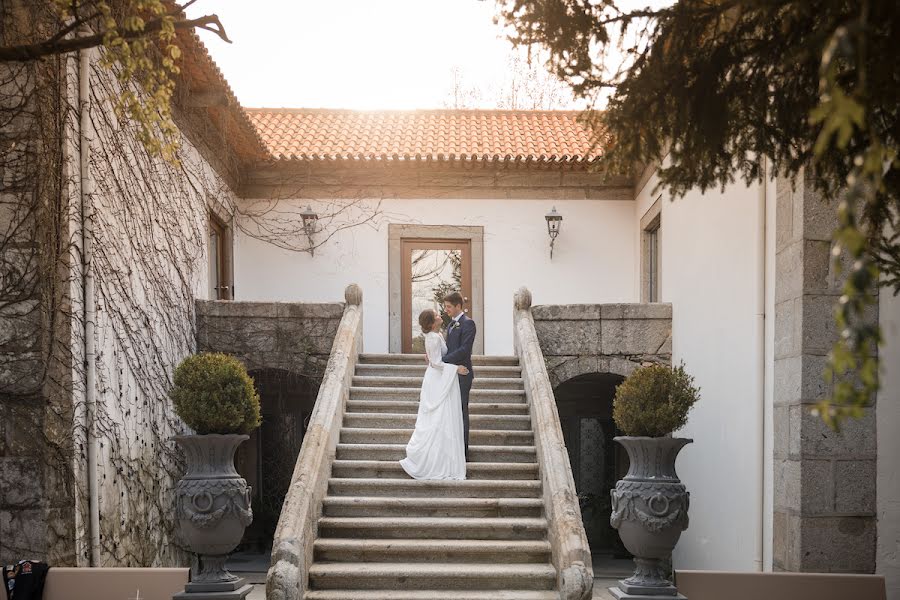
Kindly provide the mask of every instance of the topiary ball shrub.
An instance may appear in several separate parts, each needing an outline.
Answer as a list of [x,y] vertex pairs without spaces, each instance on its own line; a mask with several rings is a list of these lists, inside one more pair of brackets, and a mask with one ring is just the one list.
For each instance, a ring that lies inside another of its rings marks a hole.
[[188,426],[198,434],[248,434],[257,428],[261,422],[259,398],[252,379],[241,362],[231,356],[221,353],[200,353],[185,358],[175,370],[173,388],[170,394],[177,413]]
[[693,385],[693,377],[686,372],[682,364],[674,368],[662,365],[652,365],[639,368],[623,381],[616,389],[613,411],[613,417],[617,426],[626,436],[663,437],[682,427],[686,424],[688,412],[699,399],[699,389]]

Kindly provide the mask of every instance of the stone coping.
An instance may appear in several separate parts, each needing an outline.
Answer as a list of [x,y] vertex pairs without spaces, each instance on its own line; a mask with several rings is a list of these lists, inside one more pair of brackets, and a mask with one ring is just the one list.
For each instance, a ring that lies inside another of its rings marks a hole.
[[672,319],[672,305],[668,303],[610,303],[608,304],[569,304],[537,305],[532,308],[532,315],[535,320],[590,320],[613,319]]
[[309,568],[313,561],[313,544],[317,534],[317,527],[343,420],[344,409],[362,345],[362,293],[358,286],[350,285],[345,292],[346,306],[340,305],[342,315],[308,427],[295,466],[274,537],[271,564],[267,577],[267,598],[302,598],[308,585]]
[[548,372],[538,339],[531,307],[531,294],[525,287],[516,292],[514,300],[514,331],[516,351],[521,363],[527,401],[530,407],[537,455],[540,466],[542,489],[545,511],[549,521],[548,536],[551,546],[552,561],[558,572],[558,591],[561,600],[584,600],[590,597],[593,583],[592,561],[577,499],[577,495]]
[[198,316],[223,317],[252,317],[324,319],[342,319],[345,303],[309,303],[274,301],[270,302],[217,300],[198,300],[196,304]]

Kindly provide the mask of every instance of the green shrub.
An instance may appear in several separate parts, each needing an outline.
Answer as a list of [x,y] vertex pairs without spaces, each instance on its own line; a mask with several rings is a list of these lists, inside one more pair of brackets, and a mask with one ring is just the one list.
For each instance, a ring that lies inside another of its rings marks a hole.
[[628,436],[662,437],[686,425],[688,412],[699,398],[699,389],[693,385],[693,378],[684,369],[683,364],[675,368],[662,365],[653,365],[639,368],[617,387],[613,410],[613,418],[618,428]]
[[253,381],[240,361],[233,357],[222,353],[200,353],[185,358],[175,370],[173,388],[170,394],[177,414],[198,434],[211,434],[251,433],[261,422],[259,399]]

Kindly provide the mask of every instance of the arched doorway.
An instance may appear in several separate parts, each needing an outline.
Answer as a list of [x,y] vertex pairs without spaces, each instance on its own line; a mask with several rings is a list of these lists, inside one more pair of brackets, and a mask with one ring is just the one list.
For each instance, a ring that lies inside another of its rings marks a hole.
[[260,397],[262,424],[240,448],[236,456],[237,469],[252,487],[253,524],[246,530],[242,544],[244,549],[266,551],[271,544],[282,506],[318,392],[319,381],[281,369],[266,368],[249,371]]
[[612,409],[616,386],[624,380],[622,376],[609,373],[588,373],[571,378],[556,387],[554,393],[564,438],[577,490],[579,495],[586,534],[594,557],[626,558],[630,556],[622,544],[616,531],[609,525],[610,507],[610,490],[628,470],[628,458],[623,448],[612,439],[619,434],[612,419]]

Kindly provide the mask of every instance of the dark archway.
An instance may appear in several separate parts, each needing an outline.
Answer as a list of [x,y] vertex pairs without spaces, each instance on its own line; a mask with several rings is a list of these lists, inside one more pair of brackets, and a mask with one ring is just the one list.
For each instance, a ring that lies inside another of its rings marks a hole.
[[242,546],[246,549],[266,550],[271,544],[276,526],[318,392],[319,382],[311,378],[281,369],[266,368],[249,371],[260,397],[262,424],[240,448],[236,457],[236,467],[252,487],[253,522],[245,533]]
[[616,386],[625,379],[620,375],[609,373],[590,373],[579,375],[563,382],[555,388],[554,392],[562,429],[577,490],[581,501],[583,521],[591,550],[595,557],[604,555],[617,558],[629,557],[616,532],[609,524],[610,506],[610,490],[628,470],[627,453],[612,439],[619,434],[612,419],[612,409]]

